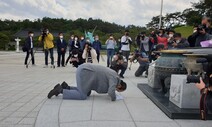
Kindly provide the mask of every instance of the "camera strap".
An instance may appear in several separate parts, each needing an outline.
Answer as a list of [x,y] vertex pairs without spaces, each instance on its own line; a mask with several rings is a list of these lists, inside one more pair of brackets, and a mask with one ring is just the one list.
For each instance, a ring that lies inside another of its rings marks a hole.
[[208,94],[207,88],[204,88],[203,92],[200,99],[200,116],[201,120],[206,120],[207,111],[206,106],[206,102],[207,92]]
[[208,118],[206,118],[208,111],[207,106],[207,102],[208,98],[207,100],[209,92],[211,92],[212,90],[212,86],[210,86],[210,87],[202,89],[201,92],[202,96],[201,94],[200,103],[200,116],[201,120],[205,120]]

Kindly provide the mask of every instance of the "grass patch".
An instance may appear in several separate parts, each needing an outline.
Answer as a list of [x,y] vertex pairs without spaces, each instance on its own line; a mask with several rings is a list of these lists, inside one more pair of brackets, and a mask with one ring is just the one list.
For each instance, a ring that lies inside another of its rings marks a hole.
[[193,32],[193,26],[183,26],[175,28],[175,31],[182,34],[182,36],[186,38],[192,34]]

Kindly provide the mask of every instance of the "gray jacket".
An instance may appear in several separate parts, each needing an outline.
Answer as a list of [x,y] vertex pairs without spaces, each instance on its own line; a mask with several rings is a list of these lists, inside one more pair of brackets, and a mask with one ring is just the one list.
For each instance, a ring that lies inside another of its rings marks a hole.
[[96,65],[88,63],[84,63],[86,64],[83,64],[78,67],[76,76],[78,76],[79,80],[78,82],[77,80],[77,87],[82,90],[82,92],[86,94],[86,96],[88,92],[92,90],[96,91],[98,93],[107,93],[111,96],[111,100],[114,101],[116,100],[116,95],[115,93],[116,87],[119,83],[120,85],[120,79],[116,72],[115,71],[111,69],[100,65]]

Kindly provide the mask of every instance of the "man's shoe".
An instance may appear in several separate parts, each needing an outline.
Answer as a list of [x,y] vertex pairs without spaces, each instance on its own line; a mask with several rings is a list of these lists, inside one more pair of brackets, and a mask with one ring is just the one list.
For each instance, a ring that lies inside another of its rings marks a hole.
[[[59,82],[56,86],[55,84],[54,90],[55,89],[60,86]],[[60,95],[58,94],[56,95],[54,96],[56,96]]]
[[61,92],[62,94],[62,87],[60,85],[58,86],[49,92],[47,97],[50,99],[51,97],[55,95],[56,96],[60,94]]
[[61,85],[62,89],[66,89],[70,90],[70,86],[68,86],[68,84],[64,81]]

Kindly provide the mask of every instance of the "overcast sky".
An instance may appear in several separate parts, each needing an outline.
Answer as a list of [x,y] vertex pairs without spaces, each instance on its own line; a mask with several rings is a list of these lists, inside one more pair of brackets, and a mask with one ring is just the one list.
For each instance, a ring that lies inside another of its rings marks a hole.
[[[78,18],[82,18],[87,19],[91,17],[94,19],[101,19],[105,21],[114,22],[121,25],[128,25],[132,24],[141,26],[145,26],[151,19],[152,17],[160,14],[160,6],[161,0],[0,0],[0,9],[1,19],[10,19],[17,20],[28,19],[32,20],[45,17],[70,19],[74,20]],[[163,14],[179,11],[182,11],[187,8],[191,8],[191,2],[197,2],[200,0],[164,0],[164,7]]]

